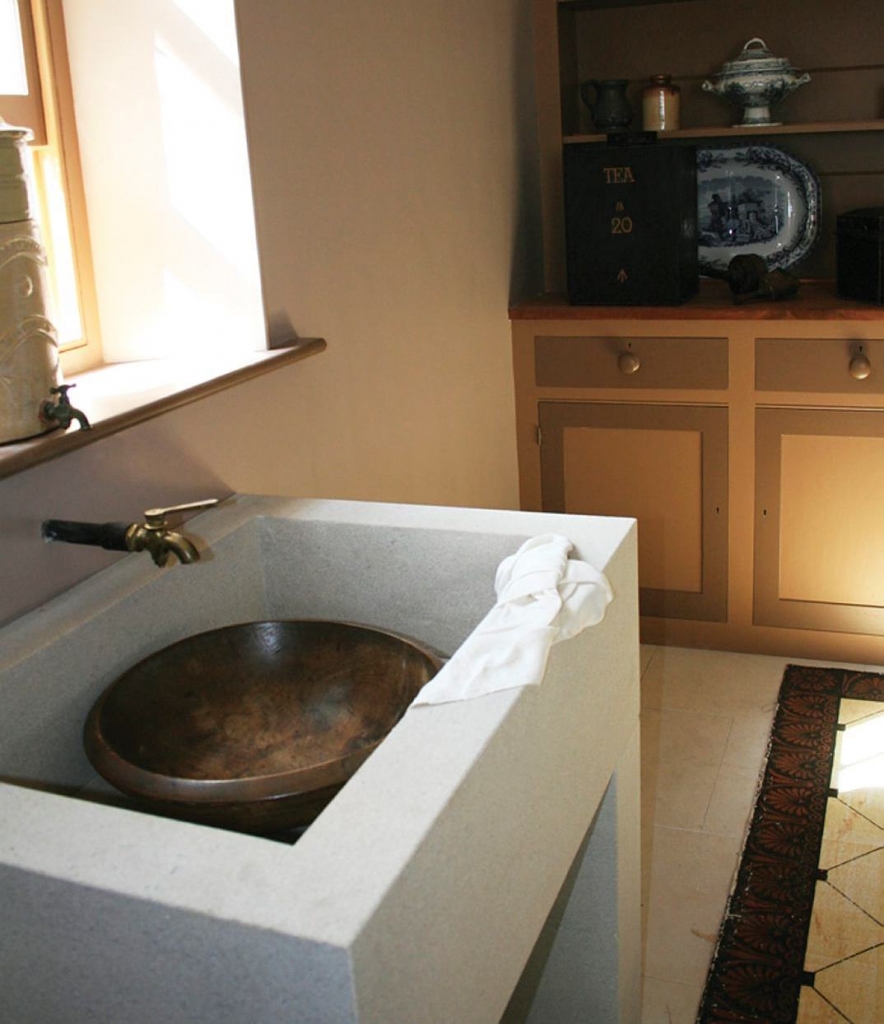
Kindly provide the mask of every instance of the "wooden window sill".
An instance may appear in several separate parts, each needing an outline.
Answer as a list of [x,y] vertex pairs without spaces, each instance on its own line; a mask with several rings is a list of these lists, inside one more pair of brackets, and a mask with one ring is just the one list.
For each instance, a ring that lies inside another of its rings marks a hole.
[[303,339],[283,348],[249,353],[217,363],[210,363],[204,358],[183,361],[166,359],[110,364],[66,378],[66,383],[77,384],[70,394],[71,404],[82,411],[90,421],[91,429],[83,431],[75,423],[66,431],[58,430],[32,439],[0,445],[0,479],[94,443],[110,435],[205,397],[321,352],[327,347],[323,339]]

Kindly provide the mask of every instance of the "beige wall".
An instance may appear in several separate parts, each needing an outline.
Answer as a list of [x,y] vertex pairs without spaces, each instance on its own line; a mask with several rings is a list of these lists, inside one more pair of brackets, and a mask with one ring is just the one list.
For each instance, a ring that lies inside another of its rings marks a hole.
[[286,492],[452,504],[518,507],[513,398],[507,307],[512,285],[520,293],[539,283],[539,245],[530,228],[537,221],[533,198],[534,122],[528,3],[518,0],[447,0],[443,3],[386,0],[328,4],[327,0],[244,0],[237,7],[245,105],[265,302],[268,313],[285,312],[301,335],[326,337],[329,351],[276,398],[289,405],[285,427],[293,445],[310,447],[310,479],[268,450],[247,472],[252,482]]
[[115,555],[43,544],[38,531],[43,518],[128,519],[147,507],[228,490],[471,506],[518,507],[515,432],[507,303],[538,287],[539,255],[529,2],[523,0],[448,0],[444,3],[379,0],[343,4],[304,0],[246,0],[238,4],[239,34],[261,264],[267,313],[286,312],[302,336],[324,336],[330,345],[325,353],[0,482],[0,621],[18,614],[94,571]]

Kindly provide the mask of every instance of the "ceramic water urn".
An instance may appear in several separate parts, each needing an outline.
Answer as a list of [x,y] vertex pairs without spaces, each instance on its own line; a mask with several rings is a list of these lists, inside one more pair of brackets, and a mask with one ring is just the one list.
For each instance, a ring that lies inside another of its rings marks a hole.
[[735,59],[724,63],[721,71],[712,81],[707,80],[702,83],[703,90],[718,94],[743,108],[744,112],[741,126],[775,125],[781,123],[772,120],[770,108],[800,86],[811,80],[809,74],[801,74],[794,70],[787,59],[773,56],[762,39],[756,37],[749,40]]
[[0,122],[0,443],[22,439],[46,432],[53,427],[41,418],[41,406],[60,379],[56,330],[47,315],[48,286],[46,272],[46,257],[35,221],[29,175],[29,155],[26,144],[31,135],[30,130]]

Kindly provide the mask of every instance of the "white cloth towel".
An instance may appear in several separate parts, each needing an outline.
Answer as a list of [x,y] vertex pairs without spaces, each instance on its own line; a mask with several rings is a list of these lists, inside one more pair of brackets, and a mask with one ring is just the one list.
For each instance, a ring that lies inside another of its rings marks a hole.
[[439,673],[419,692],[412,706],[430,705],[468,699],[500,690],[537,684],[542,680],[551,644],[574,636],[585,628],[601,621],[613,595],[606,576],[585,562],[568,558],[573,546],[566,536],[547,534],[529,539],[515,554],[504,559],[497,571],[495,585],[498,601]]

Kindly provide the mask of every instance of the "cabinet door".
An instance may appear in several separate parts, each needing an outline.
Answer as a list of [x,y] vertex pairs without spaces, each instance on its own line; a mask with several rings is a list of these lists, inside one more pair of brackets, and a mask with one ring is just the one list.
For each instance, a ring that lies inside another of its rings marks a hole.
[[884,479],[884,411],[769,408],[756,410],[756,498],[754,622],[763,625],[873,634],[884,631]]
[[542,500],[544,510],[563,513],[626,516],[638,519],[640,608],[642,615],[715,621],[727,621],[727,409],[704,406],[566,402],[540,402]]

